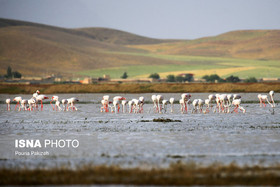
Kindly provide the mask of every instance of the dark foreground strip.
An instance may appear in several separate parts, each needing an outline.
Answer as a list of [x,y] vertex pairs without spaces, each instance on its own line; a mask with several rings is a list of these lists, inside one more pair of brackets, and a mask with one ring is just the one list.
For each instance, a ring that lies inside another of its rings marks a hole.
[[0,185],[58,185],[91,184],[122,184],[126,185],[130,184],[137,185],[280,185],[280,166],[270,167],[260,167],[256,166],[252,167],[239,167],[234,165],[224,166],[211,166],[203,168],[199,168],[194,165],[189,165],[175,164],[166,169],[157,169],[145,170],[137,168],[129,169],[120,168],[116,166],[89,166],[81,168],[75,170],[62,168],[56,169],[33,169],[35,170],[27,169],[14,170],[10,169],[0,169]]

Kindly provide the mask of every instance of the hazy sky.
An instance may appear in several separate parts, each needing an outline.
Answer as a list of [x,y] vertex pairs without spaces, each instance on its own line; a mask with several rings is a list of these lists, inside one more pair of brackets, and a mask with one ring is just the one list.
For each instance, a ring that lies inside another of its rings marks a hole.
[[28,21],[69,28],[86,27],[104,27],[122,30],[145,36],[156,38],[191,39],[207,36],[211,36],[234,30],[257,29],[280,29],[280,0],[0,0],[0,17],[5,18],[16,19]]

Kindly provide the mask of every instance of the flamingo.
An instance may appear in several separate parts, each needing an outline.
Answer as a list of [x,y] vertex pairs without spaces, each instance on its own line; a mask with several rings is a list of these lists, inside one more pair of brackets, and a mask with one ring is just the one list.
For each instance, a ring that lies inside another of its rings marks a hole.
[[103,106],[101,108],[101,112],[102,112],[104,108],[105,112],[109,112],[109,104],[110,104],[109,100],[110,96],[108,95],[104,95],[102,101],[101,102]]
[[133,103],[134,114],[135,113],[140,113],[140,109],[141,101],[137,99],[132,99]]
[[27,105],[28,101],[26,99],[22,99],[21,102],[21,107],[20,105],[19,110],[20,112],[21,108],[24,108],[22,109],[27,110]]
[[22,97],[18,96],[19,97],[16,97],[12,100],[14,101],[18,102],[17,103],[15,107],[15,111],[17,108],[18,105],[19,107],[19,111],[20,109],[20,104],[22,100]]
[[[212,101],[215,102],[216,100],[216,95],[210,94],[208,97],[209,103],[207,104],[208,108],[210,107],[212,110],[213,105],[212,107]],[[205,102],[206,104],[206,99]],[[209,109],[208,110],[209,113]],[[207,102],[208,102],[208,101],[207,100]],[[206,110],[207,110],[207,109],[206,108]],[[216,110],[216,109],[215,108],[215,110]]]
[[73,112],[75,109],[77,112],[78,109],[73,105],[80,100],[76,99],[78,98],[73,97],[69,99],[67,99],[67,112],[69,107],[68,108],[69,104],[71,109],[72,107]]
[[151,97],[153,102],[153,106],[154,112],[158,112],[158,107],[157,100],[157,96],[156,95],[152,95],[152,97]]
[[62,99],[61,104],[62,102],[63,108],[63,110],[66,111],[65,103],[66,105],[68,103],[67,99]]
[[158,107],[157,105],[158,111],[160,114],[162,109],[161,107],[162,107],[160,104],[164,98],[163,97],[162,95],[157,95],[156,97],[157,103]]
[[134,102],[135,101],[131,100],[128,102],[129,109],[129,113],[132,113],[134,106],[133,108]]
[[141,102],[139,108],[140,106],[140,113],[143,113],[143,107],[145,99],[142,95],[140,98],[139,96],[139,101]]
[[7,109],[7,111],[10,111],[11,109],[11,99],[7,98],[9,99],[6,99]]
[[241,102],[241,99],[234,99],[232,102],[232,103],[235,107],[233,111],[231,112],[236,111],[234,112],[238,113],[238,109],[239,109],[244,112],[243,113],[247,112],[246,111],[243,107],[240,106]]
[[169,101],[167,100],[162,100],[162,111],[163,109],[165,114],[167,110],[167,105]]
[[50,98],[45,95],[38,95],[36,98],[36,102],[41,102],[41,112],[43,109],[43,100],[48,99]]
[[[113,99],[113,104],[116,103],[118,107],[118,112],[119,114],[120,106],[118,105],[120,105],[120,101],[125,100],[127,99],[121,96],[115,96]],[[119,101],[119,102],[115,102],[118,101]],[[115,108],[116,110],[116,107]]]
[[123,113],[126,113],[127,111],[127,101],[126,100],[122,100],[122,103]]
[[194,99],[192,103],[193,107],[192,113],[196,113],[197,112],[198,100],[199,99]]
[[205,113],[209,113],[209,109],[211,105],[211,103],[210,99],[205,99],[206,108]]
[[[118,110],[119,113],[119,110],[120,106],[119,108],[120,100],[114,100],[113,102],[113,106],[114,110],[112,110],[112,113],[115,111],[116,114]],[[117,111],[117,107],[118,105],[118,109]]]
[[170,104],[171,113],[173,113],[173,107],[175,98],[174,100],[174,98],[170,98],[169,100]]
[[34,107],[34,111],[36,106],[35,107],[36,104],[36,100],[33,98],[32,98],[28,100],[28,104],[29,106],[28,110],[31,111],[33,110]]
[[269,99],[268,101],[268,97],[269,96],[265,95],[258,94],[258,98],[260,102],[260,107],[262,107],[262,103],[264,107],[266,107],[265,100],[269,103],[271,107],[275,107],[275,104],[273,99],[274,93],[274,91],[270,91],[269,94],[270,98],[273,103],[270,103]]
[[[50,102],[51,105],[54,111],[55,109],[57,112],[58,109],[61,110],[59,98],[58,96],[52,96],[52,98]],[[55,101],[55,107],[53,106],[52,101]]]
[[190,101],[191,95],[192,94],[187,93],[183,93],[182,95],[181,93],[181,97],[184,101],[184,108],[187,114],[188,107],[187,109],[187,103],[189,99]]
[[200,99],[198,99],[198,109],[200,112],[201,113],[202,113],[203,107],[204,103],[205,104],[204,100]]
[[229,113],[229,101],[227,97],[227,94],[221,94],[219,97],[221,107],[223,112],[225,113],[226,111],[227,108],[227,113]]
[[273,98],[274,96],[274,91],[272,89],[269,93],[272,105],[270,106],[275,107],[275,103]]

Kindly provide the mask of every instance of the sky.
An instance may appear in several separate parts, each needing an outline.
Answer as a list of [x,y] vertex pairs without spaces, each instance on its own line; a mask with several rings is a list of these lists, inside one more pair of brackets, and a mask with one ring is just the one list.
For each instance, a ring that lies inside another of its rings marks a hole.
[[216,35],[235,30],[272,29],[280,29],[280,0],[0,0],[0,17],[5,18],[28,21],[67,28],[96,27],[103,27],[117,29],[152,38],[169,39],[192,39]]

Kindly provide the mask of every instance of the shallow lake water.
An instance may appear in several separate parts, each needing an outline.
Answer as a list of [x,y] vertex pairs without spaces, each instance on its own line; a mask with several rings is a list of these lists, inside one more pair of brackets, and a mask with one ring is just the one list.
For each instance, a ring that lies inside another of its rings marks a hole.
[[[179,109],[179,103],[174,104],[175,112],[170,114],[169,107],[166,114],[156,114],[151,111],[152,104],[144,104],[144,113],[139,114],[119,113],[101,113],[99,102],[104,94],[57,94],[61,99],[75,96],[83,102],[91,102],[84,104],[77,104],[78,111],[63,111],[57,112],[52,110],[51,105],[46,104],[43,111],[6,111],[6,104],[0,104],[0,141],[1,145],[0,156],[0,167],[15,168],[19,167],[36,168],[67,167],[80,167],[84,165],[118,165],[122,167],[139,167],[143,168],[160,167],[167,167],[172,163],[180,162],[185,163],[194,163],[204,166],[210,165],[214,163],[229,164],[233,162],[239,165],[257,165],[268,166],[280,163],[280,112],[278,104],[274,110],[270,107],[260,108],[258,104],[241,104],[246,110],[246,114],[238,113],[180,114]],[[46,149],[32,148],[27,150],[49,151],[49,155],[15,155],[15,150],[25,153],[26,149],[15,148],[15,139],[38,139],[42,140],[51,139],[75,139],[79,141],[79,148],[50,148]],[[149,102],[152,94],[109,94],[110,96],[121,95],[129,99],[144,96]],[[257,101],[256,93],[241,93],[243,101]],[[165,123],[151,121],[156,118],[166,118],[182,121]],[[192,98],[206,98],[208,93],[193,93]],[[167,99],[172,96],[178,101],[181,94],[161,94]],[[0,94],[0,101],[4,102],[6,98],[12,98],[16,95]],[[30,98],[30,95],[23,95],[22,98]],[[275,94],[275,98],[279,98],[279,94]],[[15,103],[12,107],[14,110]]]

